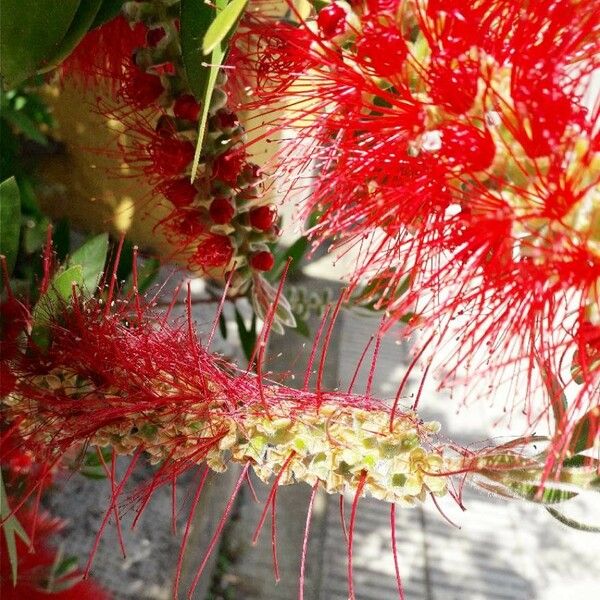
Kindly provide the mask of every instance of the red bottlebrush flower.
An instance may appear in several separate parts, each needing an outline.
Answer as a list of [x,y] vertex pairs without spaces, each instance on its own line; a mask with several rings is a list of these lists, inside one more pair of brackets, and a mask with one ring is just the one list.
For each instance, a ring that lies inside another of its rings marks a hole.
[[332,38],[343,33],[347,27],[346,22],[347,13],[342,6],[335,2],[334,2],[319,11],[317,18],[317,24],[324,37],[328,38]]
[[245,162],[245,152],[243,148],[234,148],[216,157],[211,165],[213,178],[233,186],[236,184],[238,176]]
[[190,182],[189,178],[183,178],[167,181],[158,186],[159,191],[177,208],[181,208],[189,206],[195,201],[198,191],[196,187]]
[[71,78],[87,85],[103,80],[109,81],[117,88],[122,78],[124,68],[131,66],[131,57],[136,49],[144,45],[146,37],[147,27],[139,22],[132,26],[123,16],[118,16],[100,27],[89,31],[83,39],[60,67],[62,76]]
[[59,519],[53,518],[46,513],[38,512],[34,515],[30,510],[22,509],[17,512],[17,517],[26,532],[31,532],[35,527],[35,545],[32,549],[16,535],[16,546],[18,562],[18,576],[16,585],[13,585],[11,570],[5,536],[0,536],[1,559],[0,564],[0,594],[3,600],[21,600],[25,598],[35,600],[109,600],[111,596],[91,579],[82,580],[82,572],[69,570],[64,574],[57,575],[52,571],[61,565],[56,564],[57,554],[49,545],[52,535],[62,529],[63,524]]
[[157,47],[161,40],[165,38],[166,33],[163,27],[154,27],[156,28],[149,29],[146,35],[146,43],[151,47]]
[[120,82],[119,94],[123,101],[133,108],[144,109],[156,103],[164,91],[163,85],[160,76],[151,73],[143,71],[134,64],[124,70]]
[[3,398],[9,395],[15,389],[16,383],[16,378],[7,364],[0,362],[0,398]]
[[[271,117],[273,106],[285,106],[287,113],[273,126],[296,130],[291,142],[276,158],[284,165],[278,172],[308,199],[306,215],[317,208],[321,217],[311,233],[316,239],[337,240],[346,249],[353,244],[360,249],[353,282],[393,271],[388,287],[383,289],[380,307],[389,310],[394,320],[418,309],[418,324],[448,331],[446,339],[457,338],[456,361],[443,364],[449,382],[463,363],[468,363],[488,346],[496,351],[486,363],[486,373],[500,373],[508,365],[518,373],[536,370],[534,353],[547,357],[557,373],[563,356],[584,347],[574,314],[597,314],[599,270],[598,237],[598,120],[598,107],[583,108],[590,75],[595,65],[591,41],[600,29],[599,13],[591,3],[568,3],[552,0],[530,5],[490,0],[480,2],[431,0],[421,3],[368,3],[368,10],[357,8],[354,16],[362,25],[344,32],[343,42],[333,38],[324,44],[317,30],[323,8],[310,24],[300,22],[301,35],[280,27],[272,34],[278,45],[294,47],[294,64],[308,66],[297,70],[295,78],[270,55],[257,53],[256,74],[273,71],[248,105]],[[598,370],[588,370],[583,392],[577,393],[579,408],[584,409],[598,381]],[[405,278],[410,282],[408,293],[395,298],[385,290],[396,290]],[[456,314],[470,314],[469,322],[453,327]],[[527,405],[532,383],[516,401]],[[320,170],[308,187],[304,173]],[[549,407],[528,413],[532,423]],[[375,31],[386,31],[378,38],[379,52],[375,48]],[[294,36],[311,40],[309,44],[294,42]]]
[[169,215],[161,224],[165,229],[168,238],[175,244],[182,241],[184,246],[198,239],[206,230],[201,211],[193,208],[180,208]]
[[186,171],[193,159],[195,150],[194,146],[191,142],[163,136],[156,136],[156,138],[151,140],[145,150],[148,156],[150,163],[145,169],[146,173],[150,175],[158,175],[164,177],[171,177],[179,175]]
[[[400,73],[405,66],[408,49],[405,41],[395,25],[391,24],[383,24],[378,19],[371,21],[365,20],[362,33],[358,39],[356,48],[357,56],[362,63],[370,65],[375,73],[383,77],[388,77]],[[384,46],[386,51],[381,51]]]
[[213,199],[209,208],[209,213],[211,218],[215,224],[226,224],[231,222],[231,220],[235,214],[235,209],[230,200],[226,198],[218,198]]
[[271,206],[261,206],[249,211],[249,221],[251,226],[262,231],[269,231],[275,222],[277,217],[277,211]]
[[193,96],[189,94],[182,94],[176,98],[173,107],[173,112],[176,117],[179,118],[191,121],[197,121],[200,110],[200,106]]
[[198,266],[204,269],[223,267],[229,263],[233,255],[233,248],[230,240],[227,236],[211,234],[208,238],[200,242],[195,252],[189,261],[192,266]]
[[274,258],[272,253],[268,251],[261,251],[254,254],[250,257],[250,266],[254,269],[260,271],[269,271],[273,268],[274,264]]
[[216,118],[220,128],[224,130],[229,130],[239,126],[239,120],[236,113],[225,109],[220,109],[216,114]]

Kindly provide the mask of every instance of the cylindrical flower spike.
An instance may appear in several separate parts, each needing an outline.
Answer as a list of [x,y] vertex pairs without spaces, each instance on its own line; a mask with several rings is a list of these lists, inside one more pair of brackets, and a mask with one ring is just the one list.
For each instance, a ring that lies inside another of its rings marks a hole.
[[279,484],[319,482],[330,493],[355,490],[361,477],[365,476],[364,493],[406,506],[425,500],[427,493],[443,495],[447,489],[449,464],[434,439],[440,424],[422,422],[414,412],[397,414],[390,430],[390,409],[376,400],[337,393],[316,394],[260,382],[255,376],[244,374],[213,356],[186,335],[166,326],[158,330],[119,311],[106,316],[104,306],[93,300],[64,313],[53,334],[53,345],[40,355],[34,348],[8,363],[18,379],[13,391],[3,399],[3,413],[8,421],[19,419],[19,433],[39,455],[63,452],[74,444],[85,442],[98,446],[112,446],[119,455],[145,450],[155,463],[173,462],[182,464],[205,463],[214,471],[224,471],[232,461],[242,464],[251,462],[257,475],[266,482],[276,477]]
[[[100,300],[82,300],[65,309],[48,324],[52,344],[41,350],[31,340],[26,350],[9,356],[4,364],[15,376],[15,386],[2,401],[2,412],[7,423],[14,422],[28,449],[41,460],[52,460],[81,443],[112,447],[119,454],[147,453],[154,462],[178,471],[203,462],[216,471],[223,471],[232,463],[251,464],[260,479],[285,484],[296,482],[317,483],[332,494],[361,489],[363,493],[405,506],[424,500],[429,493],[440,497],[447,491],[451,474],[477,472],[498,483],[509,477],[512,469],[527,480],[539,483],[543,463],[519,454],[507,445],[478,453],[440,442],[436,435],[440,424],[422,421],[414,412],[394,412],[386,404],[368,397],[336,392],[310,392],[266,382],[209,353],[197,341],[189,324],[173,327],[144,313],[139,301],[134,307],[118,301],[110,310]],[[590,421],[590,426],[598,434],[598,423]]]
[[[66,146],[99,156],[89,167],[89,156],[74,158],[76,169],[47,170],[47,183],[59,183],[76,190],[83,190],[81,203],[92,197],[119,215],[119,231],[134,229],[134,242],[165,254],[195,271],[222,280],[235,270],[229,289],[231,294],[243,294],[252,288],[253,282],[248,263],[251,257],[265,245],[277,240],[276,209],[266,195],[265,177],[254,163],[247,149],[245,130],[237,115],[227,108],[227,77],[224,69],[219,75],[209,114],[197,176],[192,183],[191,178],[201,106],[191,94],[181,53],[178,7],[168,0],[152,0],[142,3],[125,3],[121,15],[89,33],[80,45],[61,67],[61,85],[48,90],[49,103],[53,106],[60,138]],[[55,197],[63,185],[46,185],[40,195],[49,211],[64,216]],[[248,212],[259,207],[267,209],[274,215],[271,224],[257,229],[249,223]],[[143,219],[150,224],[145,228],[127,221]],[[154,229],[159,234],[160,242],[154,239]],[[140,231],[146,233],[147,240],[141,239]],[[74,109],[70,105],[74,100],[79,105]],[[74,203],[70,201],[67,206],[70,212]]]

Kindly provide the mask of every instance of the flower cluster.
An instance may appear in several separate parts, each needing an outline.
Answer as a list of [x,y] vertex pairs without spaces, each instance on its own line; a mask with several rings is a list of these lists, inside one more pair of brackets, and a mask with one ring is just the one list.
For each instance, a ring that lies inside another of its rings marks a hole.
[[[585,385],[567,421],[592,400],[598,381],[597,342],[600,275],[600,155],[598,149],[598,105],[589,101],[600,23],[596,3],[549,0],[526,5],[503,0],[464,1],[406,0],[345,2],[320,3],[305,21],[293,8],[297,25],[274,26],[271,38],[263,26],[254,28],[258,46],[254,68],[260,75],[255,109],[265,104],[283,104],[288,111],[272,126],[293,128],[297,134],[284,157],[287,172],[304,172],[312,164],[319,174],[308,193],[308,210],[318,209],[322,213],[312,235],[361,248],[353,281],[372,276],[371,298],[395,320],[413,310],[418,325],[430,324],[458,339],[462,349],[448,371],[487,345],[490,352],[475,364],[513,365],[526,358],[528,374],[540,359],[558,373],[565,355]],[[277,48],[288,47],[298,68],[291,74]],[[409,280],[408,291],[402,295],[391,294]],[[460,315],[469,315],[453,328],[451,322]]]
[[181,55],[177,5],[159,0],[146,2],[129,2],[124,5],[123,14],[89,34],[62,67],[63,85],[82,84],[93,92],[97,103],[95,110],[101,113],[119,141],[117,156],[121,176],[139,177],[152,186],[153,196],[168,207],[168,214],[156,225],[174,247],[177,254],[186,258],[190,269],[221,278],[224,272],[234,272],[230,289],[241,294],[250,286],[253,275],[270,270],[275,262],[268,245],[278,238],[277,210],[265,197],[264,175],[248,155],[245,130],[237,114],[227,107],[226,73],[221,71],[209,110],[209,117],[196,178],[191,181],[191,172],[197,140],[200,106],[189,90]]
[[142,448],[156,464],[173,463],[183,465],[204,463],[217,472],[224,471],[231,462],[251,463],[258,476],[266,482],[276,477],[279,485],[302,481],[314,486],[318,481],[329,494],[355,490],[363,476],[362,493],[408,506],[425,499],[428,492],[443,496],[447,488],[449,463],[433,443],[440,424],[422,422],[414,412],[398,414],[390,427],[390,408],[373,400],[333,393],[315,394],[262,383],[253,376],[236,372],[232,365],[221,363],[182,332],[166,327],[153,332],[147,323],[134,322],[121,309],[106,317],[103,305],[92,300],[62,316],[63,325],[55,331],[53,343],[40,360],[22,355],[10,361],[16,377],[14,387],[2,402],[6,420],[18,422],[19,432],[38,456],[59,454],[83,440],[100,447],[111,446],[117,453],[130,455]]

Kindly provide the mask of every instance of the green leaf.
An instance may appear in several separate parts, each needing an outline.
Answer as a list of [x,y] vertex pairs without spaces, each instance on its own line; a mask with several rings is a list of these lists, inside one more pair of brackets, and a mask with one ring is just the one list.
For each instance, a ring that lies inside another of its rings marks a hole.
[[227,326],[225,318],[222,312],[219,315],[219,322],[218,320],[220,333],[222,338],[225,340],[227,339]]
[[[152,284],[159,272],[160,268],[160,261],[154,258],[146,260],[138,270],[137,277],[138,281],[137,282],[138,293],[144,293]],[[124,292],[129,293],[133,288],[133,274],[130,274],[124,287]]]
[[288,258],[292,259],[288,272],[288,274],[298,268],[304,255],[309,247],[309,242],[307,237],[299,237],[292,245],[277,252],[275,255],[274,265],[269,274],[269,278],[272,282],[278,280],[284,269]]
[[46,72],[56,67],[66,59],[76,47],[91,27],[100,8],[103,0],[83,0],[80,5],[69,27],[58,48],[49,60],[47,65],[39,72]]
[[19,246],[21,219],[21,205],[19,189],[14,176],[0,183],[0,254],[6,257],[8,272],[11,274],[15,264]]
[[75,265],[57,274],[53,279],[46,293],[40,297],[34,308],[32,315],[32,329],[31,338],[40,348],[47,348],[50,341],[48,325],[52,317],[59,308],[68,303],[71,298],[74,284],[82,287],[84,279],[83,269],[81,265]]
[[600,527],[587,525],[569,517],[568,517],[556,509],[552,507],[546,507],[546,510],[556,519],[563,524],[571,528],[586,532],[596,533],[600,533]]
[[540,486],[524,483],[512,483],[508,485],[516,494],[531,501],[543,504],[554,504],[566,501],[575,497],[577,493],[556,488],[552,488],[550,483],[545,485],[540,497],[538,497]]
[[83,476],[90,479],[97,480],[106,479],[106,471],[99,453],[101,453],[105,465],[110,465],[112,460],[112,451],[108,448],[96,449],[87,451],[81,465],[78,469],[78,472]]
[[215,18],[217,10],[221,10],[227,5],[227,0],[215,0],[215,6],[202,0],[181,0],[181,7],[180,20],[181,25],[180,34],[182,53],[182,58],[188,82],[195,97],[200,102],[201,110],[199,118],[197,144],[191,172],[191,181],[195,179],[203,145],[207,121],[209,115],[211,99],[215,88],[220,67],[226,57],[228,38],[223,39],[213,50],[209,57],[205,57],[202,51],[202,41],[210,25]]
[[125,0],[103,0],[102,4],[95,17],[90,29],[96,28],[111,20],[117,16],[120,12]]
[[67,257],[70,250],[70,227],[68,219],[63,218],[58,221],[53,230],[52,239],[53,247],[56,252],[58,260],[62,263]]
[[235,26],[238,22],[247,4],[248,0],[232,0],[222,11],[218,13],[216,17],[212,22],[204,36],[202,48],[205,55],[208,54],[230,34],[232,34]]
[[36,142],[41,145],[46,146],[48,142],[45,136],[41,132],[37,124],[28,116],[22,112],[16,110],[8,109],[3,111],[3,116],[22,133],[28,138]]
[[36,0],[1,0],[0,5],[0,72],[8,87],[14,87],[35,73],[39,68],[44,67],[60,48],[61,43],[68,31],[80,4],[80,0],[47,0],[43,2]]
[[74,252],[69,258],[67,262],[67,267],[80,266],[81,268],[83,277],[82,282],[82,287],[84,292],[91,295],[95,292],[98,285],[104,269],[108,248],[108,233],[103,233],[89,240]]
[[600,404],[585,414],[575,425],[570,445],[570,450],[573,454],[577,454],[593,446],[596,442],[600,433]]
[[307,322],[299,317],[298,315],[294,313],[296,324],[295,330],[301,335],[307,338],[310,338],[310,331]]
[[[43,247],[47,239],[47,233],[50,222],[47,217],[41,216],[38,220],[30,218],[23,218],[24,224],[22,244],[24,251],[28,254],[33,254]],[[25,198],[22,196],[24,202]],[[23,208],[25,203],[23,202]]]
[[16,545],[16,536],[20,537],[23,542],[30,546],[30,541],[25,531],[15,515],[11,513],[1,471],[0,469],[0,519],[2,523],[1,527],[5,536],[6,546],[10,564],[13,585],[16,585],[18,570],[18,557]]
[[250,361],[256,342],[256,315],[254,314],[249,328],[247,330],[242,316],[236,306],[235,311],[235,318],[238,329],[238,332],[244,353],[245,357]]

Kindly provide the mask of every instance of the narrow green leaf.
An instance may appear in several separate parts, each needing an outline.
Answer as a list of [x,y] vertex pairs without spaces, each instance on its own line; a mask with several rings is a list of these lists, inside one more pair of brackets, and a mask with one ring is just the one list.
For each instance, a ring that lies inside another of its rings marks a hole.
[[41,145],[46,146],[48,143],[47,139],[41,132],[37,124],[27,115],[20,111],[9,109],[3,111],[3,116],[25,136]]
[[578,495],[576,493],[556,488],[552,488],[550,483],[545,485],[540,497],[538,497],[540,486],[524,483],[511,483],[508,487],[514,491],[518,495],[531,501],[538,502],[542,504],[556,504],[573,498]]
[[220,12],[219,12],[209,27],[203,39],[202,49],[204,54],[207,55],[230,34],[239,20],[247,4],[248,0],[233,0]]
[[1,469],[0,471],[0,519],[2,523],[1,527],[4,533],[11,571],[13,585],[16,585],[18,570],[18,556],[16,546],[16,535],[29,546],[30,541],[24,529],[14,514],[11,514],[11,510],[9,506],[8,499],[3,480]]
[[247,330],[243,318],[236,306],[235,311],[235,317],[241,344],[246,358],[250,361],[256,342],[256,315],[253,315],[250,326]]
[[591,447],[597,442],[600,434],[600,404],[592,409],[587,413],[576,423],[571,440],[570,447],[570,451],[574,454],[578,454]]
[[227,326],[225,318],[222,312],[219,315],[219,322],[218,320],[220,333],[222,338],[225,340],[227,339]]
[[191,171],[191,181],[195,179],[201,154],[210,107],[211,100],[215,87],[219,71],[227,52],[227,38],[215,47],[209,57],[205,57],[202,52],[202,41],[218,10],[222,10],[227,5],[227,0],[216,0],[214,5],[207,3],[203,0],[181,0],[180,36],[182,49],[182,58],[190,88],[196,98],[200,102],[201,110],[199,117],[198,132],[195,154]]
[[94,293],[100,281],[104,269],[108,248],[108,234],[104,233],[97,236],[89,240],[74,252],[69,258],[67,262],[67,267],[80,266],[83,274],[82,286],[84,292],[90,295]]
[[42,348],[46,348],[49,344],[50,340],[48,326],[51,318],[61,306],[68,303],[71,298],[74,284],[80,287],[83,285],[84,277],[82,265],[75,265],[61,272],[54,277],[46,293],[40,297],[34,308],[32,315],[32,330],[31,337],[34,342]]
[[91,29],[98,27],[111,20],[117,16],[121,10],[123,3],[124,5],[125,0],[103,0],[102,4],[98,11],[90,28]]
[[14,177],[12,177],[0,183],[0,254],[6,257],[8,272],[11,274],[15,264],[19,246],[21,219],[21,209],[20,192]]
[[546,507],[546,510],[556,519],[563,524],[571,528],[581,531],[595,533],[600,533],[600,527],[596,526],[590,526],[586,524],[580,522],[565,515],[556,509],[552,507]]
[[32,75],[40,68],[44,67],[59,49],[80,5],[80,0],[47,0],[43,2],[36,0],[1,0],[0,5],[0,72],[8,87],[14,87]]
[[[138,270],[138,282],[137,280],[138,293],[145,293],[152,284],[159,272],[160,268],[160,261],[154,258],[146,260]],[[130,274],[124,287],[124,292],[129,293],[133,288],[133,274]]]
[[309,242],[307,237],[299,237],[292,245],[287,248],[282,249],[275,254],[274,266],[273,267],[269,274],[269,278],[272,282],[278,280],[283,271],[288,258],[292,259],[288,273],[295,271],[299,268],[302,259],[309,247]]
[[46,72],[56,67],[66,59],[76,47],[91,27],[100,8],[103,0],[83,0],[80,5],[68,29],[59,46],[48,61],[48,64],[39,72]]

